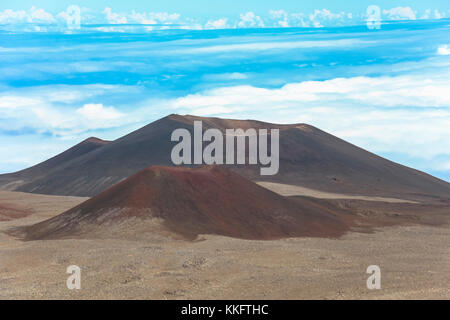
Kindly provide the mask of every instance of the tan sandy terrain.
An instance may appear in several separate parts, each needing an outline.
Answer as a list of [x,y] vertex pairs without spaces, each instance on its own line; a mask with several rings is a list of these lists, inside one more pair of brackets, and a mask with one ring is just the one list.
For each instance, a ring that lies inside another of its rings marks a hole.
[[300,186],[286,184],[267,182],[257,182],[257,184],[266,188],[283,196],[304,196],[317,198],[324,199],[349,199],[371,201],[376,201],[392,203],[417,203],[417,202],[408,200],[386,197],[365,196],[357,195],[352,195],[335,193],[325,192],[318,190],[307,188]]
[[[10,192],[0,192],[0,203],[21,205],[34,210],[32,214],[23,218],[0,222],[0,299],[88,299],[92,298],[109,299],[304,299],[432,299],[450,299],[450,228],[419,225],[407,225],[381,228],[372,233],[351,232],[338,239],[312,238],[296,238],[266,241],[241,240],[219,236],[204,235],[197,241],[188,241],[152,238],[138,240],[104,239],[44,240],[24,242],[4,233],[12,228],[42,221],[62,212],[85,200],[84,198],[48,196]],[[81,290],[68,290],[66,286],[66,267],[75,264],[82,268]],[[381,269],[381,290],[368,290],[366,286],[366,268],[370,265],[378,265]]]

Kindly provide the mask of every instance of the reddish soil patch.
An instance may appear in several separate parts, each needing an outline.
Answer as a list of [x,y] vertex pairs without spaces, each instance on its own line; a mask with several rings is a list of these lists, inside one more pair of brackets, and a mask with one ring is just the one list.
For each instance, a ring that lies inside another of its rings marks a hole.
[[0,204],[0,221],[8,221],[25,217],[33,213],[33,210],[26,208],[22,208],[16,205],[8,204]]

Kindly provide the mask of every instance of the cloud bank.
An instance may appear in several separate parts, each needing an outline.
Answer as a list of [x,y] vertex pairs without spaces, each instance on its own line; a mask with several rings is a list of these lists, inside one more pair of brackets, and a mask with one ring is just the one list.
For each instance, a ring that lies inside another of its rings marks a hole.
[[[112,7],[105,7],[101,12],[95,12],[87,8],[73,5],[61,12],[51,13],[42,8],[33,7],[28,10],[16,10],[6,9],[0,12],[0,22],[5,30],[16,30],[41,32],[52,31],[72,31],[91,25],[102,25],[82,30],[85,32],[91,30],[109,32],[152,31],[158,29],[222,29],[245,28],[286,28],[290,27],[315,28],[365,24],[367,17],[366,12],[333,12],[325,8],[316,9],[311,12],[288,12],[282,9],[269,10],[265,15],[258,15],[251,11],[244,12],[237,16],[228,16],[208,18],[185,17],[175,12],[140,12],[133,10],[129,12],[116,12]],[[380,20],[384,21],[395,20],[440,19],[450,16],[450,12],[430,8],[420,13],[409,6],[404,7],[395,7],[381,10]],[[78,27],[74,27],[74,23],[78,23]]]

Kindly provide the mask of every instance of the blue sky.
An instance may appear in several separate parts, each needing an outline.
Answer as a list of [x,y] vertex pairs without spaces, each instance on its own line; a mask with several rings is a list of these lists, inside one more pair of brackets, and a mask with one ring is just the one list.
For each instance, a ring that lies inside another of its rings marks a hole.
[[74,4],[91,9],[95,11],[101,11],[106,7],[110,7],[119,12],[127,12],[133,9],[137,11],[170,12],[175,12],[185,15],[189,15],[193,17],[200,15],[212,16],[227,15],[235,15],[248,11],[252,11],[259,14],[263,14],[270,10],[281,9],[292,12],[308,12],[325,8],[331,11],[363,12],[370,5],[377,5],[385,9],[389,9],[395,7],[411,7],[416,10],[423,11],[430,8],[444,10],[450,10],[450,3],[446,0],[431,0],[427,1],[419,0],[401,0],[397,1],[387,0],[348,0],[344,1],[328,0],[304,1],[306,0],[279,0],[275,1],[249,0],[235,1],[213,0],[196,0],[192,1],[178,0],[153,1],[145,0],[130,0],[126,1],[120,0],[85,0],[81,1],[65,0],[41,0],[37,2],[34,0],[21,0],[6,2],[0,5],[0,9],[9,9],[20,10],[27,9],[33,6],[42,8],[52,12],[62,11],[68,6]]
[[148,1],[77,1],[81,17],[81,27],[68,28],[67,6],[73,2],[40,1],[38,6],[30,1],[18,1],[0,5],[0,155],[0,172],[15,171],[45,160],[89,136],[114,139],[170,113],[191,114],[245,119],[249,118],[282,123],[303,122],[311,124],[371,151],[403,164],[414,167],[450,181],[450,50],[450,7],[447,1],[379,1],[381,24],[380,29],[369,29],[365,23],[367,1],[347,1],[340,6],[337,1],[300,2],[296,1],[277,1],[276,6],[260,1],[242,1],[238,7],[230,1],[195,2],[169,1],[163,5]]

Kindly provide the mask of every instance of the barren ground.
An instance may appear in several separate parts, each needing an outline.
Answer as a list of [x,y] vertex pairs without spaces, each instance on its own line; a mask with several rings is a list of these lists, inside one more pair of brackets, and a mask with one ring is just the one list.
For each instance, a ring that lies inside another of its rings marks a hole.
[[[450,228],[413,225],[380,228],[373,233],[351,232],[338,239],[302,238],[267,241],[250,241],[207,235],[194,242],[156,238],[131,241],[118,239],[54,240],[24,242],[3,233],[11,228],[31,224],[49,218],[78,204],[86,198],[47,196],[4,191],[0,193],[0,204],[17,205],[33,210],[32,214],[13,220],[0,222],[0,299],[113,299],[310,299],[450,299]],[[66,286],[66,268],[74,263],[82,268],[81,290],[68,290]],[[381,290],[370,290],[366,289],[366,267],[376,264],[381,268]]]
[[364,196],[358,195],[350,195],[335,193],[325,192],[304,187],[293,185],[277,183],[267,182],[258,182],[259,185],[264,187],[272,191],[284,196],[304,196],[317,198],[324,199],[351,199],[356,200],[375,201],[393,203],[418,203],[413,201],[401,199],[385,197]]

